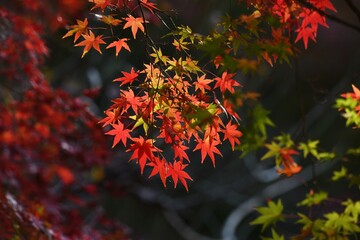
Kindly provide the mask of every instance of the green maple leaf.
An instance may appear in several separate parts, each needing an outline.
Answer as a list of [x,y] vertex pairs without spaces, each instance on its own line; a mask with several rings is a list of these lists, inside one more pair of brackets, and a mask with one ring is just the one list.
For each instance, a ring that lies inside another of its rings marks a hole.
[[305,206],[310,207],[314,205],[318,205],[319,204],[328,198],[328,193],[324,192],[318,192],[320,193],[308,194],[307,194],[305,199],[299,203],[298,202],[298,206]]
[[314,140],[316,141],[309,140],[308,142],[304,143],[300,143],[299,149],[302,150],[303,150],[304,158],[306,158],[310,152],[311,156],[312,155],[317,159],[319,159],[317,148],[318,143],[319,145],[319,140]]
[[347,168],[346,168],[343,166],[340,171],[335,171],[334,170],[333,175],[331,179],[334,181],[336,181],[342,178],[346,177],[347,173]]
[[277,234],[277,233],[272,227],[271,231],[272,233],[272,237],[268,238],[261,237],[263,238],[260,239],[265,240],[285,240],[284,236],[282,234],[281,236]]
[[279,221],[284,221],[284,216],[282,215],[283,207],[281,200],[279,199],[277,203],[270,201],[268,203],[268,207],[262,207],[256,208],[256,211],[260,213],[262,215],[258,217],[249,224],[253,225],[262,225],[262,231],[267,228],[270,224],[274,224]]
[[327,220],[325,223],[325,227],[331,228],[337,231],[338,232],[342,232],[343,234],[347,234],[356,232],[360,232],[360,228],[355,221],[353,217],[346,214],[340,214],[336,212],[332,212],[324,215]]

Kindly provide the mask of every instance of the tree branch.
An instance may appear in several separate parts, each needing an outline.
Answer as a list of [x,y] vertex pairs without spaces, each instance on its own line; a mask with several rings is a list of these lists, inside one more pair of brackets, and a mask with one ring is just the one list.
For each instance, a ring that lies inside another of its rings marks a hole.
[[357,17],[359,21],[360,24],[360,9],[356,7],[354,3],[350,0],[345,0],[345,1],[353,12],[354,12]]
[[329,19],[333,20],[333,21],[343,25],[354,30],[355,30],[360,33],[360,26],[358,26],[343,20],[337,17],[327,13],[324,11],[320,9],[319,9],[312,4],[304,0],[297,0],[298,3],[303,6],[312,10],[316,11],[321,15],[326,17]]

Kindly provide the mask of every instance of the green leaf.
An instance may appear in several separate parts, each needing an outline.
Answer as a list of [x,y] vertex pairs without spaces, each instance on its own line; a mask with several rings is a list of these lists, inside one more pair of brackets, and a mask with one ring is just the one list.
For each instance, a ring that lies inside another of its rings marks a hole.
[[277,233],[272,227],[271,231],[272,233],[272,237],[268,238],[263,237],[260,239],[265,240],[285,240],[284,236],[282,234],[281,236],[277,234]]
[[346,177],[347,173],[347,168],[346,168],[343,166],[340,171],[335,171],[334,170],[333,175],[331,179],[334,181],[336,181],[342,178]]
[[304,157],[305,158],[310,154],[316,158],[317,159],[319,159],[319,153],[318,155],[317,145],[319,144],[319,140],[311,141],[313,140],[308,140],[308,142],[304,143],[300,143],[299,145],[299,149],[303,151]]
[[279,221],[284,221],[284,216],[282,215],[283,207],[281,200],[279,199],[277,203],[270,201],[268,203],[268,207],[262,207],[256,208],[256,211],[260,213],[261,215],[254,220],[249,224],[253,225],[262,225],[262,231],[266,229],[270,224],[274,224]]
[[271,144],[265,144],[265,147],[268,148],[268,152],[260,159],[263,160],[264,160],[268,158],[275,157],[280,154],[279,153],[279,152],[281,148],[276,142],[271,142]]
[[340,214],[336,212],[332,212],[324,215],[327,220],[324,225],[326,227],[334,229],[336,232],[347,235],[351,233],[360,232],[360,228],[355,221],[353,217],[346,214]]
[[299,213],[298,214],[298,215],[300,218],[296,223],[304,225],[303,228],[303,229],[307,229],[311,228],[312,224],[313,226],[313,222],[310,218],[303,214]]
[[318,193],[311,193],[307,194],[305,199],[296,205],[301,206],[305,206],[309,207],[320,204],[322,202],[328,198],[328,193],[322,191]]
[[349,215],[353,217],[355,223],[357,223],[359,218],[360,210],[360,201],[355,202],[355,203],[350,199],[348,199],[348,200],[342,203],[342,205],[346,206],[344,213]]

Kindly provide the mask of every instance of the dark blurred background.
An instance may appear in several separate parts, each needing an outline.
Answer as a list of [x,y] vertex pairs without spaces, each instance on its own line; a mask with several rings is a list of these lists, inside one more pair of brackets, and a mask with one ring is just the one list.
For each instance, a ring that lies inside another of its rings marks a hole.
[[[256,216],[253,208],[265,204],[268,199],[282,198],[286,211],[290,212],[296,205],[314,186],[314,170],[317,177],[317,186],[325,190],[337,190],[336,195],[345,197],[356,194],[328,181],[333,169],[339,165],[339,160],[315,164],[314,169],[309,162],[299,162],[305,168],[301,173],[289,179],[277,175],[273,162],[269,160],[260,162],[261,157],[265,150],[240,158],[241,151],[232,152],[229,144],[223,144],[220,149],[225,157],[217,158],[216,169],[209,160],[200,164],[200,153],[189,153],[192,164],[187,168],[194,181],[189,184],[189,193],[181,187],[174,189],[172,187],[164,188],[158,178],[148,179],[148,171],[142,177],[138,168],[133,162],[128,163],[129,153],[124,153],[120,147],[113,150],[113,161],[106,171],[104,183],[111,182],[113,194],[104,191],[102,197],[105,208],[109,215],[131,228],[134,239],[200,239],[259,239],[260,228],[249,224]],[[307,50],[303,49],[302,43],[296,44],[300,51],[297,57],[291,59],[290,64],[276,64],[273,68],[263,63],[256,74],[242,75],[240,79],[245,91],[258,91],[261,95],[260,100],[266,109],[271,111],[270,117],[277,127],[268,129],[270,138],[283,132],[290,133],[297,140],[320,139],[322,149],[329,151],[342,151],[360,140],[358,132],[345,127],[345,121],[334,107],[334,100],[340,93],[350,91],[352,83],[360,86],[360,32],[329,19],[329,29],[320,27],[316,43],[311,42]],[[120,76],[120,71],[129,71],[133,65],[138,70],[147,59],[143,46],[130,45],[133,51],[130,55],[124,51],[117,59],[111,51],[103,51],[103,56],[92,50],[81,60],[82,48],[74,47],[71,39],[61,39],[65,29],[47,39],[51,53],[44,71],[53,86],[64,89],[75,96],[80,96],[84,88],[101,88],[100,95],[94,99],[85,98],[93,112],[101,118],[105,109],[111,104],[110,100],[119,95],[119,86],[111,81]],[[232,1],[186,0],[181,1],[169,0],[158,0],[158,6],[169,10],[174,22],[179,25],[188,25],[196,32],[206,35],[218,20],[226,13],[237,14],[239,10]],[[360,27],[359,19],[344,1],[332,1],[338,11],[337,17]],[[161,44],[167,40],[159,38],[168,31],[160,23],[151,29],[151,35]],[[281,232],[287,236],[295,235],[299,230],[283,223]],[[83,14],[90,19],[95,16]],[[354,0],[359,8],[360,2]]]

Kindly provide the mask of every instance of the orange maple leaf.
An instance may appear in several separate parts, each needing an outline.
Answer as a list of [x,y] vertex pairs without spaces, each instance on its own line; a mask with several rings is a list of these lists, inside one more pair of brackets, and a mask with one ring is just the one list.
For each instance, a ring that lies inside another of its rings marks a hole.
[[86,17],[84,21],[78,20],[77,21],[77,25],[73,25],[69,27],[72,29],[68,31],[62,38],[63,38],[69,37],[75,34],[74,39],[74,44],[82,34],[86,34],[88,29],[88,21]]
[[105,48],[107,49],[113,47],[117,48],[116,49],[116,56],[118,56],[118,55],[122,48],[123,48],[129,51],[130,53],[131,51],[131,50],[126,42],[129,39],[123,38],[116,41],[115,41],[110,44]]
[[203,75],[202,76],[197,78],[197,82],[194,82],[195,87],[195,91],[199,89],[202,93],[205,93],[205,89],[207,90],[211,90],[211,86],[210,88],[209,84],[214,81],[210,79],[205,79],[206,75],[205,74]]
[[104,11],[104,9],[108,6],[112,4],[108,1],[110,0],[89,0],[89,2],[91,2],[95,4],[91,9],[92,10],[96,9],[97,8],[101,8],[102,11]]
[[82,58],[83,58],[88,51],[92,48],[93,48],[99,52],[101,55],[102,53],[100,49],[99,44],[105,44],[107,43],[102,40],[102,35],[96,36],[96,38],[94,34],[90,29],[89,34],[90,35],[82,34],[82,36],[86,39],[81,42],[75,45],[76,46],[85,46],[83,51]]
[[126,23],[123,28],[124,29],[131,27],[131,29],[134,39],[136,39],[136,35],[139,28],[143,33],[145,30],[143,25],[144,21],[142,17],[140,17],[136,18],[129,14],[127,18],[125,18]]

